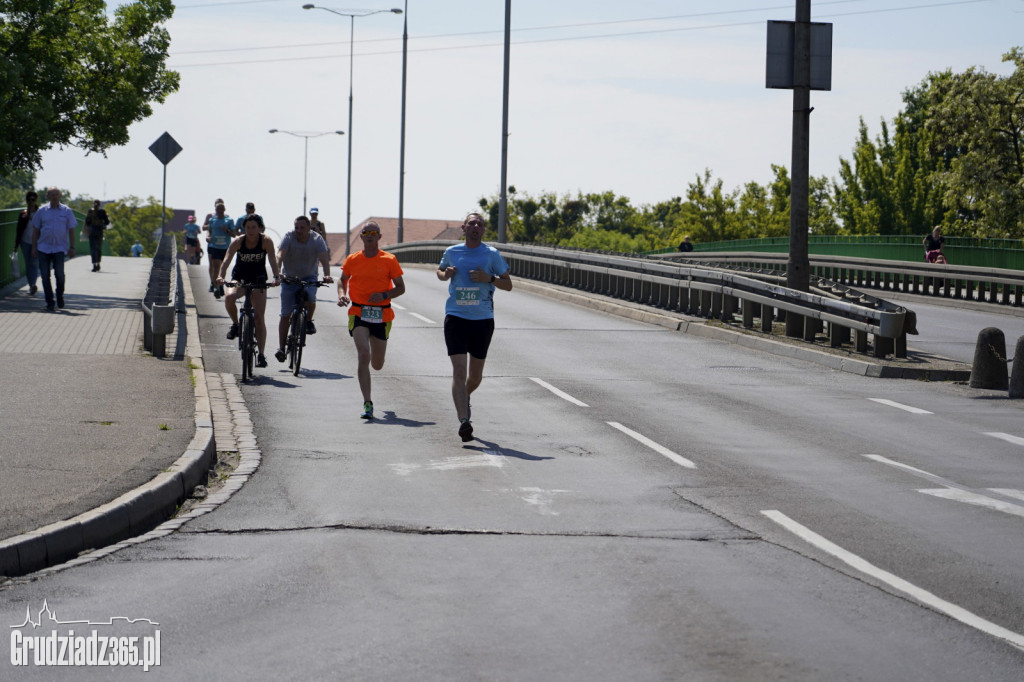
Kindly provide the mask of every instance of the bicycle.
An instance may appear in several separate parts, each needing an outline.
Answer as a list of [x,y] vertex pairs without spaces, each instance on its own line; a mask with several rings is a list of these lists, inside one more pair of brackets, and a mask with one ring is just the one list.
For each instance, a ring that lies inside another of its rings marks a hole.
[[258,351],[258,347],[255,336],[255,313],[251,300],[252,291],[267,288],[267,283],[252,283],[231,281],[223,284],[228,287],[243,287],[246,293],[244,302],[239,312],[239,330],[238,341],[242,364],[242,381],[246,382],[253,374],[253,369]]
[[290,317],[289,328],[285,350],[289,360],[289,367],[295,376],[299,375],[303,351],[306,341],[306,326],[308,315],[306,304],[309,300],[309,296],[306,290],[307,286],[319,287],[326,286],[331,283],[320,280],[307,281],[300,278],[284,277],[282,283],[299,286],[295,295],[295,302]]

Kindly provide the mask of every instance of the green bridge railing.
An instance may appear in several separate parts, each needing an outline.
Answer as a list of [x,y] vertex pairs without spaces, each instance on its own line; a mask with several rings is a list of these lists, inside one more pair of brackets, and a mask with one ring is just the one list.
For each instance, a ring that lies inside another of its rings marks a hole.
[[[821,236],[811,235],[808,239],[808,254],[902,261],[924,261],[923,236],[891,235],[856,236]],[[983,267],[1024,270],[1024,240],[967,238],[946,236],[943,252],[950,264]],[[746,252],[789,253],[789,237],[736,240],[693,244],[695,252]],[[650,253],[670,253],[677,249],[664,249]]]
[[[23,209],[0,209],[0,254],[0,287],[5,286],[16,279],[12,276],[11,261],[9,257],[16,247],[15,240],[18,216]],[[76,253],[80,256],[89,256],[89,241],[81,238],[81,230],[84,225],[85,215],[78,211],[74,211],[78,224],[76,232],[77,240],[75,246]],[[20,273],[25,273],[25,264],[19,247],[18,249]],[[104,254],[109,256],[109,248],[104,242]]]

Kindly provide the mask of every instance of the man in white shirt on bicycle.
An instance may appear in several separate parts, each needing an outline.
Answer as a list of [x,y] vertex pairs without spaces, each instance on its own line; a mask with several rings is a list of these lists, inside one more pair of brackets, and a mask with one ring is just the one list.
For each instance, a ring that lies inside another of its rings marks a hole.
[[[322,266],[325,284],[333,282],[330,272],[329,252],[327,244],[320,235],[312,231],[309,218],[303,215],[295,218],[293,231],[286,233],[279,246],[277,255],[284,277],[299,279],[310,282],[316,282],[318,265]],[[286,283],[281,284],[281,308],[279,328],[279,346],[274,356],[280,362],[284,362],[287,357],[285,350],[290,318],[295,302],[295,297],[300,285]],[[316,286],[305,286],[308,297],[306,304],[308,315],[306,325],[306,334],[316,334],[316,329],[313,320],[316,304]]]

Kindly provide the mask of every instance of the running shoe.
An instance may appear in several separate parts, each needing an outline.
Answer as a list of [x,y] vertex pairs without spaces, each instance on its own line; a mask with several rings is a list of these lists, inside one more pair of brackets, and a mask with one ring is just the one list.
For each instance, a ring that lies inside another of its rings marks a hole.
[[363,419],[373,419],[373,405],[372,401],[365,401],[363,407],[363,413],[359,416]]
[[233,340],[237,338],[239,334],[239,326],[237,323],[231,325],[227,333],[226,338],[229,340]]
[[473,427],[471,423],[467,418],[461,422],[458,433],[464,443],[473,440]]
[[211,283],[209,287],[209,291],[210,293],[214,293],[215,289],[215,285]]
[[30,287],[29,291],[29,295],[34,295],[37,293],[38,289],[36,285],[32,284]]
[[258,368],[266,368],[268,365],[266,357],[264,354],[261,353],[257,355],[257,359],[255,365]]
[[317,330],[312,320],[306,320],[305,325],[305,330],[307,335],[312,335],[317,333]]
[[218,286],[215,292],[214,291],[215,298],[220,298],[224,296],[225,295],[223,286]]
[[278,348],[275,353],[275,357],[278,361],[282,363],[286,361],[287,355],[283,348]]

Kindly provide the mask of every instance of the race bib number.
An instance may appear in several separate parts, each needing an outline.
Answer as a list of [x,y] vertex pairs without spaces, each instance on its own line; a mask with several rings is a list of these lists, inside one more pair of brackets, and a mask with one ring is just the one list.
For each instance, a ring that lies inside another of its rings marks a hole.
[[457,305],[464,306],[475,306],[480,305],[480,299],[481,291],[479,287],[456,287],[455,294],[455,301]]
[[365,322],[370,323],[383,323],[383,307],[362,306],[361,309],[360,319]]

